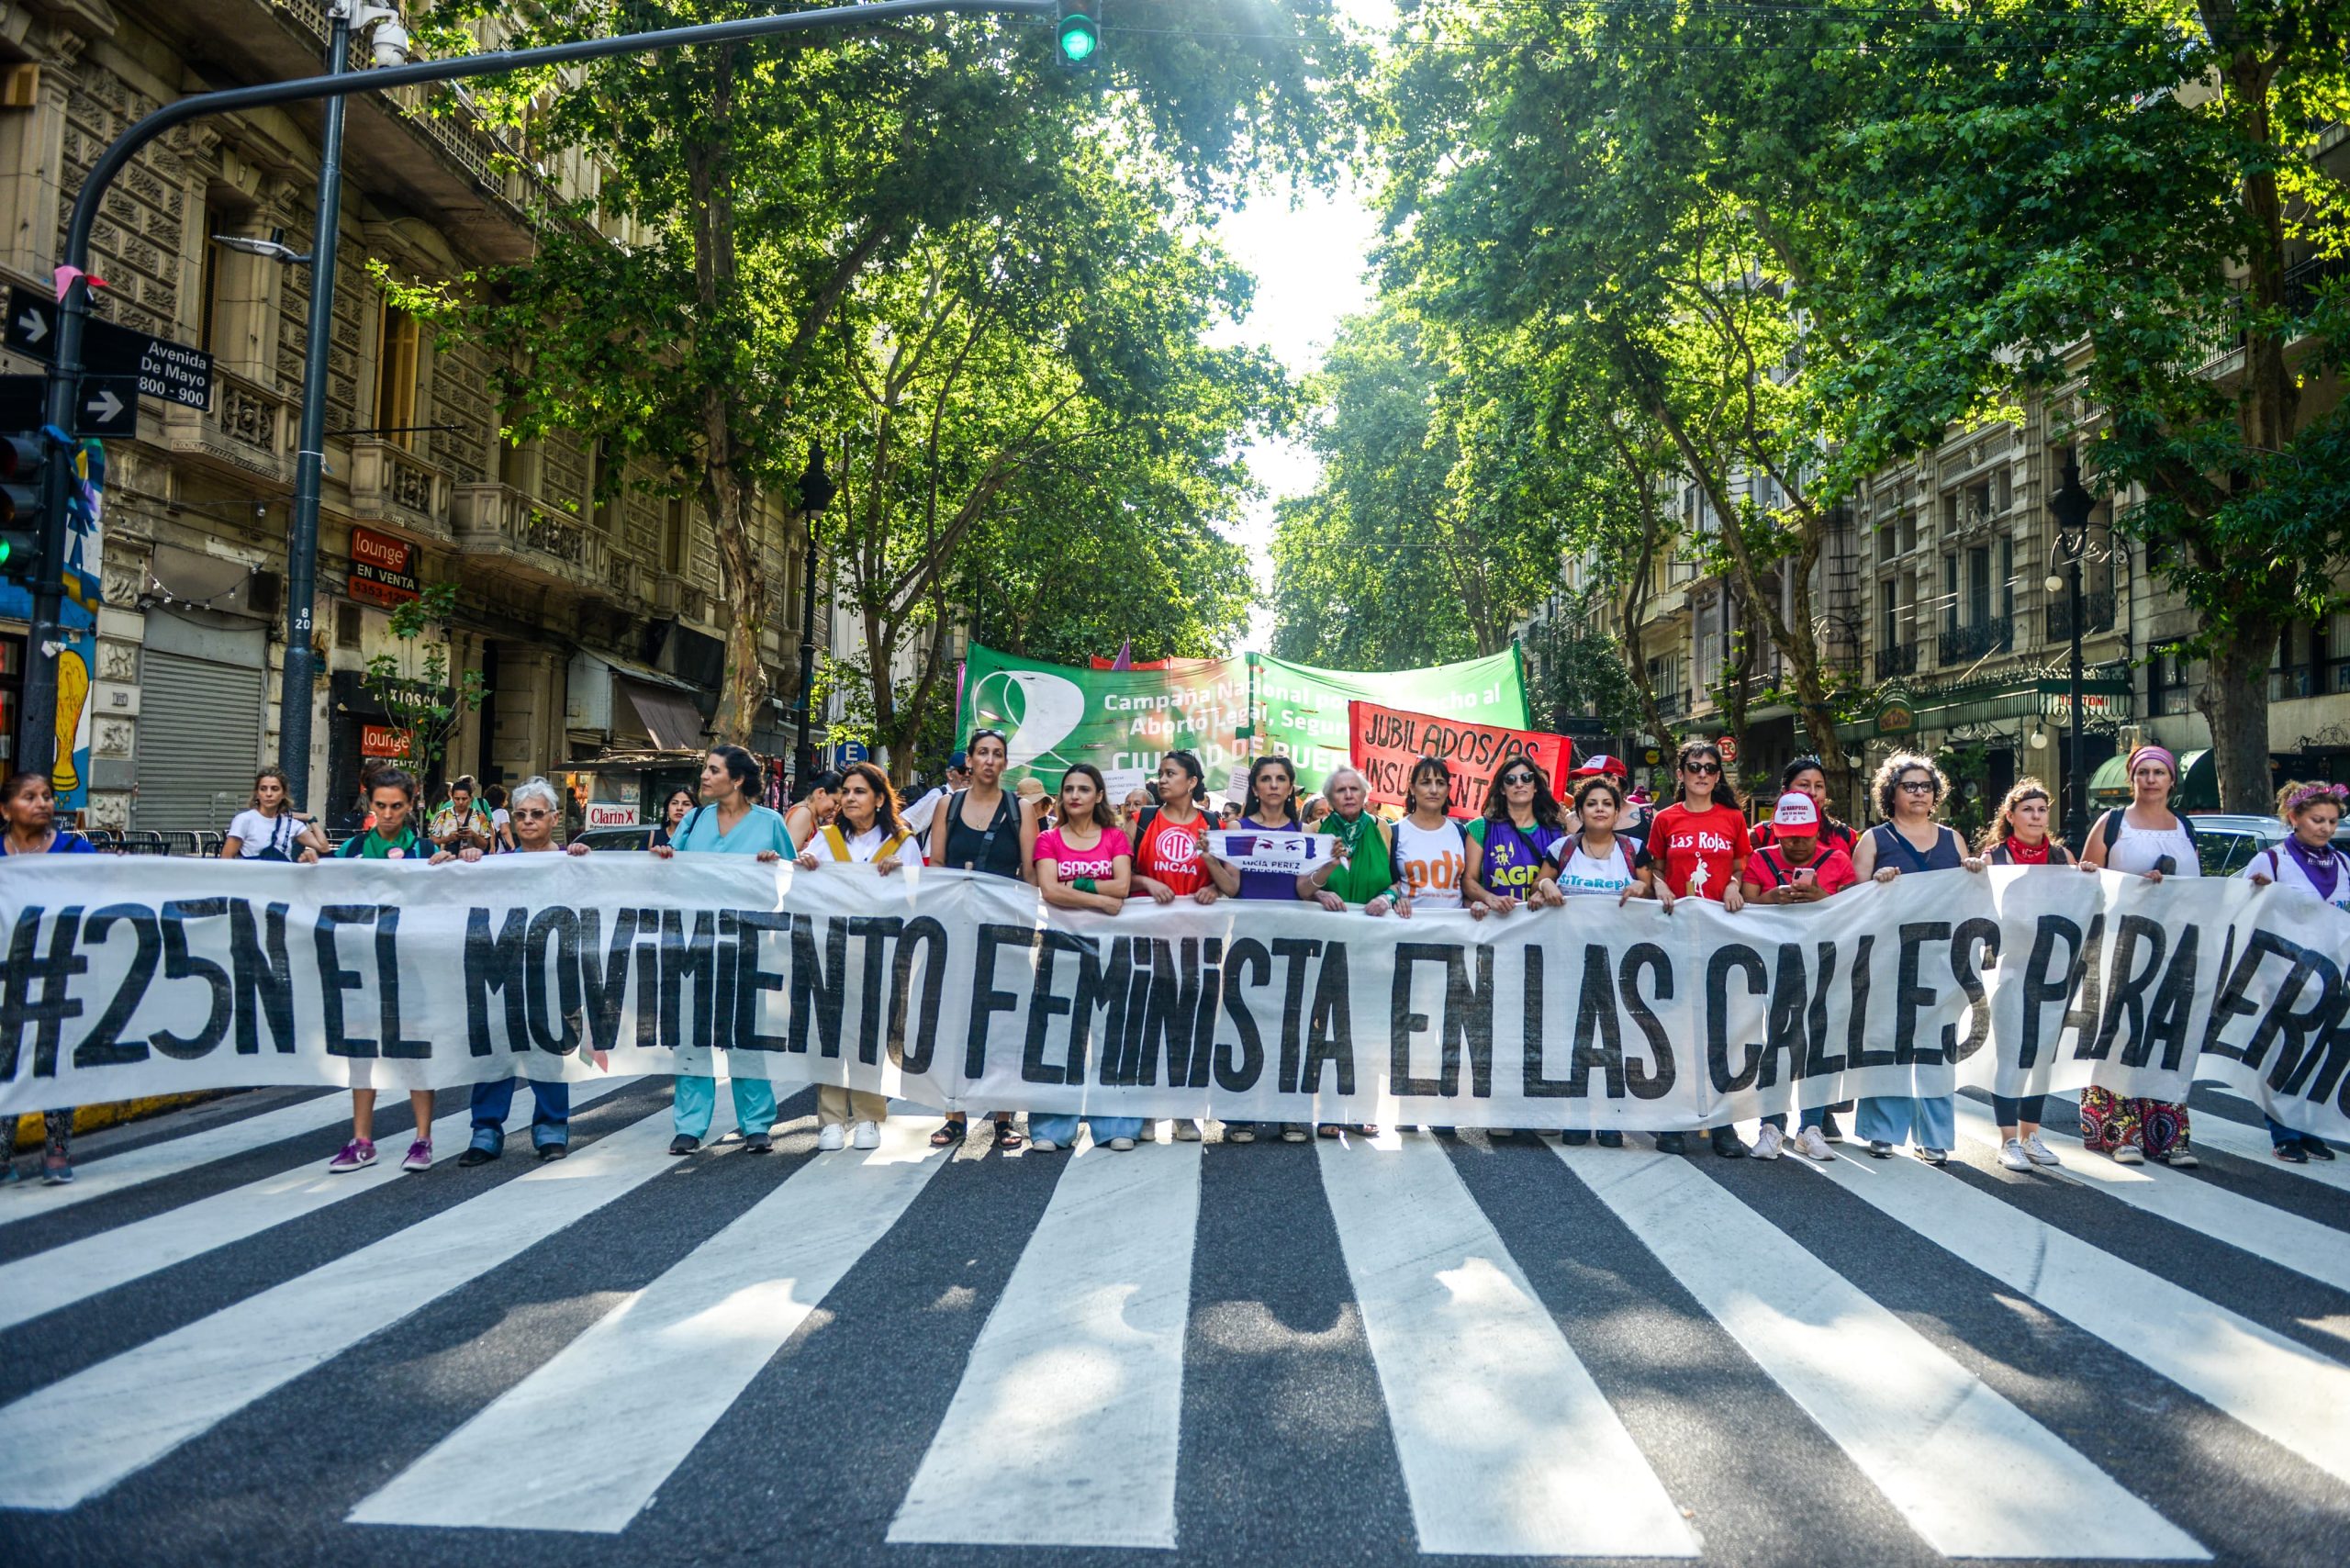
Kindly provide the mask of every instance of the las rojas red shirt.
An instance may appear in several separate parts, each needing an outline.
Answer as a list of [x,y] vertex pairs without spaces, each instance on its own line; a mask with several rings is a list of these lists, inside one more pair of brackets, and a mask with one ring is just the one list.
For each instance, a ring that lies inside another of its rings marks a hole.
[[1745,818],[1734,808],[1717,804],[1696,812],[1684,804],[1671,805],[1657,812],[1648,838],[1649,854],[1660,865],[1666,885],[1675,897],[1693,895],[1720,902],[1726,890],[1737,880],[1752,850]]

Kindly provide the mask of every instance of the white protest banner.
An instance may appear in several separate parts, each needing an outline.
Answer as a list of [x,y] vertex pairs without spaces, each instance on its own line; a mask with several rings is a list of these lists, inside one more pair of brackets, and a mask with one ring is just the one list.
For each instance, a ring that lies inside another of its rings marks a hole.
[[1232,767],[1221,796],[1225,801],[1246,807],[1251,801],[1249,787],[1249,765],[1244,761]]
[[2350,916],[2281,888],[2024,868],[1912,874],[1810,906],[1740,911],[1595,898],[1480,922],[1455,912],[1379,918],[1299,902],[1133,901],[1118,914],[1048,912],[1027,884],[953,870],[762,865],[748,858],[497,856],[475,865],[41,857],[0,861],[0,1112],[241,1085],[444,1086],[507,1076],[588,1078],[582,1039],[625,1072],[733,1073],[844,1083],[936,1106],[1283,1121],[1673,1130],[1874,1093],[1942,1094],[1964,1083],[2014,1096],[2098,1083],[2127,1095],[2182,1100],[2193,1081],[2220,1081],[2292,1127],[2350,1138]]
[[1134,791],[1144,789],[1150,780],[1150,771],[1141,767],[1109,768],[1103,771],[1104,792],[1113,808],[1121,808]]
[[1336,840],[1332,835],[1315,833],[1269,833],[1253,830],[1212,830],[1207,834],[1209,853],[1231,864],[1247,870],[1283,872],[1295,875],[1315,870],[1327,860]]

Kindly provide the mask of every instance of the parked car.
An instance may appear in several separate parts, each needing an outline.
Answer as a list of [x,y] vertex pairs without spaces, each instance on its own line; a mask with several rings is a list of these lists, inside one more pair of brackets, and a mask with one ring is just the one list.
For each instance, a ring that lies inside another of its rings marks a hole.
[[2283,841],[2288,833],[2277,817],[2211,812],[2187,812],[2192,822],[2202,874],[2207,877],[2234,876],[2261,850]]
[[572,842],[586,844],[592,851],[649,851],[656,825],[645,823],[623,826],[588,829],[576,835]]

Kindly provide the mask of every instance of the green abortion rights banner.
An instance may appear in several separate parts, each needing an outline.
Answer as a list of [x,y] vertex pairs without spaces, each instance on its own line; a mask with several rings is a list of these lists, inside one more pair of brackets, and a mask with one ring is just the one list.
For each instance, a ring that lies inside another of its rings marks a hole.
[[1232,767],[1269,750],[1295,759],[1303,790],[1316,790],[1328,771],[1348,762],[1349,740],[1348,701],[1358,699],[1397,709],[1520,729],[1529,726],[1523,670],[1516,651],[1415,671],[1334,672],[1249,653],[1219,659],[1174,661],[1163,670],[1096,670],[1037,662],[972,644],[968,655],[957,722],[958,736],[979,727],[1002,728],[1009,738],[1011,779],[1035,775],[1052,788],[1069,763],[1089,760],[1108,774],[1139,769],[1151,774],[1168,750],[1189,749],[1201,756],[1211,790],[1223,789]]

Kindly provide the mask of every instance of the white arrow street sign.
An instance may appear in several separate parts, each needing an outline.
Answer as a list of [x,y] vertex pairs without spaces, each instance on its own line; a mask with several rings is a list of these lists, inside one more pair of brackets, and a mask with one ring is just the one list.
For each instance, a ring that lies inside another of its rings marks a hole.
[[17,319],[28,343],[38,344],[46,337],[49,328],[47,319],[39,312],[28,310]]
[[100,422],[112,423],[122,411],[124,405],[113,391],[109,388],[102,390],[98,396],[85,404],[85,410],[95,416]]

